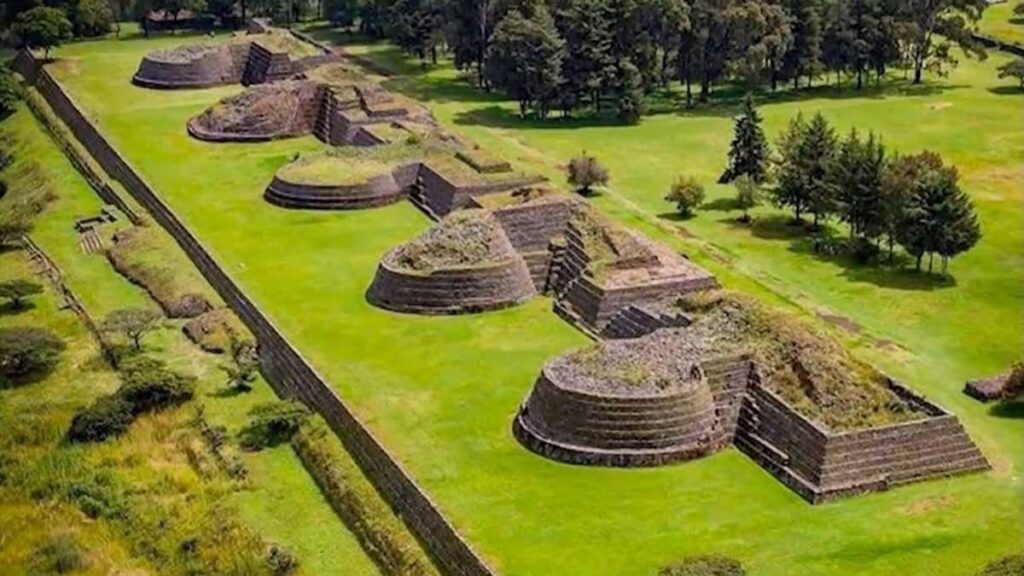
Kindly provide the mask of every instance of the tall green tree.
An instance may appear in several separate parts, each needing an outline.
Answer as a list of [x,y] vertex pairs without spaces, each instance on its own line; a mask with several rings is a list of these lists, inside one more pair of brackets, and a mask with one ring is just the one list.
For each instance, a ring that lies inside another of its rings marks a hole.
[[519,102],[521,116],[525,116],[530,109],[534,108],[540,117],[544,118],[557,96],[557,90],[561,82],[561,67],[564,54],[564,42],[559,35],[547,10],[542,5],[536,11],[532,18],[526,19],[519,10],[512,10],[498,25],[492,38],[487,57],[486,70],[488,79],[497,87],[504,90]]
[[840,143],[835,164],[834,183],[837,195],[836,205],[840,219],[849,224],[851,236],[873,239],[885,233],[883,185],[886,162],[885,157],[885,149],[874,133],[869,133],[868,139],[861,139],[856,130],[851,130],[848,136]]
[[12,29],[15,34],[21,39],[23,46],[33,49],[44,49],[44,57],[48,59],[50,50],[71,39],[72,35],[72,26],[63,10],[44,6],[40,6],[21,13],[16,17]]
[[740,115],[734,120],[734,134],[728,155],[728,166],[719,179],[719,183],[729,183],[743,175],[748,175],[756,182],[760,184],[766,181],[768,176],[768,169],[771,152],[769,144],[761,127],[762,119],[755,107],[753,97],[748,94],[743,101]]
[[806,77],[809,85],[822,68],[822,46],[824,33],[821,0],[786,0],[784,4],[788,16],[791,20],[790,24],[793,41],[784,55],[781,74],[783,78],[792,80],[794,89],[799,88],[801,78]]
[[950,259],[974,246],[981,237],[981,229],[970,198],[959,186],[959,174],[955,167],[944,165],[941,157],[931,152],[924,152],[915,156],[905,158],[906,166],[912,180],[912,191],[908,198],[903,220],[899,226],[897,240],[916,260],[916,269],[921,270],[923,257],[928,256],[928,270],[932,273],[934,257],[937,253],[942,261],[943,274],[947,271]]
[[800,164],[808,187],[807,211],[814,215],[813,226],[818,229],[822,220],[826,219],[835,211],[837,188],[833,177],[837,151],[837,140],[834,130],[822,114],[817,113],[808,124],[803,140],[799,148]]
[[562,71],[563,83],[559,90],[559,102],[564,111],[569,111],[582,103],[587,103],[599,111],[601,95],[605,88],[605,80],[609,75],[609,68],[614,66],[611,56],[611,22],[608,17],[603,0],[568,0],[557,7],[554,13],[556,25],[565,42],[565,58]]
[[924,70],[929,69],[942,74],[947,67],[956,65],[956,61],[952,48],[956,46],[962,49],[967,56],[985,58],[985,49],[972,37],[972,31],[988,4],[988,0],[902,0],[901,5],[901,36],[906,45],[914,72],[914,83],[921,83]]

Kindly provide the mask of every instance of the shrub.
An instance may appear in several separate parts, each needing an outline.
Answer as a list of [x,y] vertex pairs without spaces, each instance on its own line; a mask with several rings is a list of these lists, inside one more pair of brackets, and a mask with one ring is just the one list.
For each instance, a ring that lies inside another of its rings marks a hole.
[[33,573],[50,574],[50,573],[63,574],[83,569],[88,566],[88,562],[80,547],[72,536],[68,534],[60,534],[49,538],[34,551],[32,563],[34,568]]
[[61,352],[65,347],[64,342],[48,330],[32,327],[13,327],[0,329],[0,387],[33,376],[45,374],[57,364]]
[[29,214],[26,210],[6,210],[0,211],[0,248],[7,246],[13,246],[19,243],[22,237],[30,232],[32,228],[31,218]]
[[117,395],[111,395],[99,398],[91,405],[77,413],[73,418],[67,434],[67,439],[72,442],[98,442],[122,434],[128,429],[134,418],[132,405]]
[[272,573],[276,576],[285,576],[294,572],[299,568],[299,560],[292,554],[276,545],[271,545],[268,550],[266,556],[266,562]]
[[[16,80],[10,70],[5,67],[0,67],[0,118],[5,117],[13,112],[20,94]],[[0,163],[0,169],[6,167],[1,161]]]
[[978,576],[1019,576],[1024,573],[1024,554],[1017,554],[1004,557],[988,563],[982,571],[978,573]]
[[593,186],[599,186],[607,185],[609,179],[609,175],[607,169],[597,161],[595,157],[589,156],[584,153],[570,160],[567,171],[568,175],[568,183],[574,187],[578,193],[585,196],[589,195]]
[[1019,396],[1024,396],[1024,362],[1018,362],[1013,367],[1008,377],[1003,389],[1003,396],[1008,399],[1015,398]]
[[195,389],[195,378],[170,370],[161,361],[145,357],[138,357],[123,363],[120,372],[122,385],[116,394],[131,405],[134,414],[139,414],[180,404],[189,400],[193,397]]
[[21,309],[24,304],[24,299],[30,296],[37,295],[43,292],[43,287],[39,284],[29,281],[21,279],[14,279],[0,283],[0,298],[5,298],[10,300],[11,306],[16,309]]
[[718,556],[699,556],[685,559],[678,563],[664,567],[659,572],[659,576],[745,576],[746,572],[738,561],[729,558]]
[[668,193],[665,198],[665,201],[674,202],[680,215],[685,216],[691,215],[694,209],[702,203],[705,197],[705,191],[703,185],[694,177],[681,175],[676,177]]
[[290,441],[302,423],[308,419],[309,411],[302,405],[295,402],[281,401],[276,401],[258,405],[250,411],[251,421],[240,433],[240,442],[243,449],[255,451]]

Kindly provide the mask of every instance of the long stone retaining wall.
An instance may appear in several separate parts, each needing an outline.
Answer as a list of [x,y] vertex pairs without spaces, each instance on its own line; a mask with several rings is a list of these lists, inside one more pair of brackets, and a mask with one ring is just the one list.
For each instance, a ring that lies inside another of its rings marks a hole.
[[454,529],[435,504],[364,424],[350,411],[337,394],[282,335],[262,311],[244,294],[199,241],[89,121],[50,75],[30,53],[23,51],[15,57],[14,68],[35,85],[53,109],[110,176],[118,180],[135,199],[150,212],[156,222],[167,230],[232,310],[238,315],[258,340],[262,367],[267,380],[280,396],[298,399],[322,415],[378,490],[427,549],[446,574],[473,576],[495,574],[487,564]]

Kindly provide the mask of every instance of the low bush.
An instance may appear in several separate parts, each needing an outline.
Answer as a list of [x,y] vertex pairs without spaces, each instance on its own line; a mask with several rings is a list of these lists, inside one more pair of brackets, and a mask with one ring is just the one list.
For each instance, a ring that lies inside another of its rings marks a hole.
[[993,561],[988,564],[979,572],[977,576],[1019,576],[1024,574],[1024,554],[1016,554],[1007,556]]
[[63,574],[85,569],[88,565],[88,561],[82,549],[70,534],[60,534],[49,538],[34,551],[32,562],[33,574]]
[[276,401],[255,406],[249,413],[251,421],[240,433],[240,444],[245,450],[256,451],[290,441],[301,425],[308,419],[310,414],[306,407],[296,402]]
[[1003,388],[1003,397],[1007,399],[1013,399],[1024,395],[1024,362],[1018,362],[1013,366],[1005,384]]
[[0,328],[0,389],[17,384],[31,378],[44,375],[55,367],[65,346],[61,339],[48,330],[34,327],[11,327],[9,328]]
[[664,567],[659,572],[659,576],[745,576],[746,572],[738,561],[723,556],[698,556],[685,559],[678,563]]
[[124,433],[138,415],[182,404],[195,396],[195,378],[170,370],[162,361],[143,356],[138,356],[122,361],[119,371],[122,384],[114,394],[99,398],[91,405],[75,414],[67,434],[67,439],[72,442],[98,442]]
[[193,397],[195,389],[195,378],[170,370],[161,361],[146,357],[140,357],[124,362],[120,371],[123,384],[116,394],[131,405],[134,413],[138,414],[177,405],[187,401]]
[[80,411],[74,416],[67,434],[67,439],[72,442],[99,442],[111,437],[118,436],[126,431],[134,419],[134,415],[132,405],[116,395],[100,397],[94,403]]
[[359,540],[363,548],[385,575],[435,575],[439,573],[420,545],[367,479],[322,419],[318,417],[303,425],[292,441],[293,448],[333,508]]

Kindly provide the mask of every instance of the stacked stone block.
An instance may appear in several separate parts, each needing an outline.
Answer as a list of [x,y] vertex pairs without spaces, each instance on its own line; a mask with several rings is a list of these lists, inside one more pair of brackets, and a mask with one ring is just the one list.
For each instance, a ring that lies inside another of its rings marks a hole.
[[293,183],[275,177],[264,193],[264,197],[269,203],[285,208],[325,210],[349,210],[373,208],[394,203],[406,197],[403,190],[390,172],[370,178],[366,183],[354,185],[320,185]]
[[679,384],[663,391],[644,387],[630,393],[612,393],[588,389],[572,381],[571,376],[554,368],[563,360],[559,358],[545,367],[514,422],[514,433],[517,439],[530,450],[549,458],[574,464],[630,467],[663,465],[704,456],[720,448],[714,398],[704,377],[681,378]]

